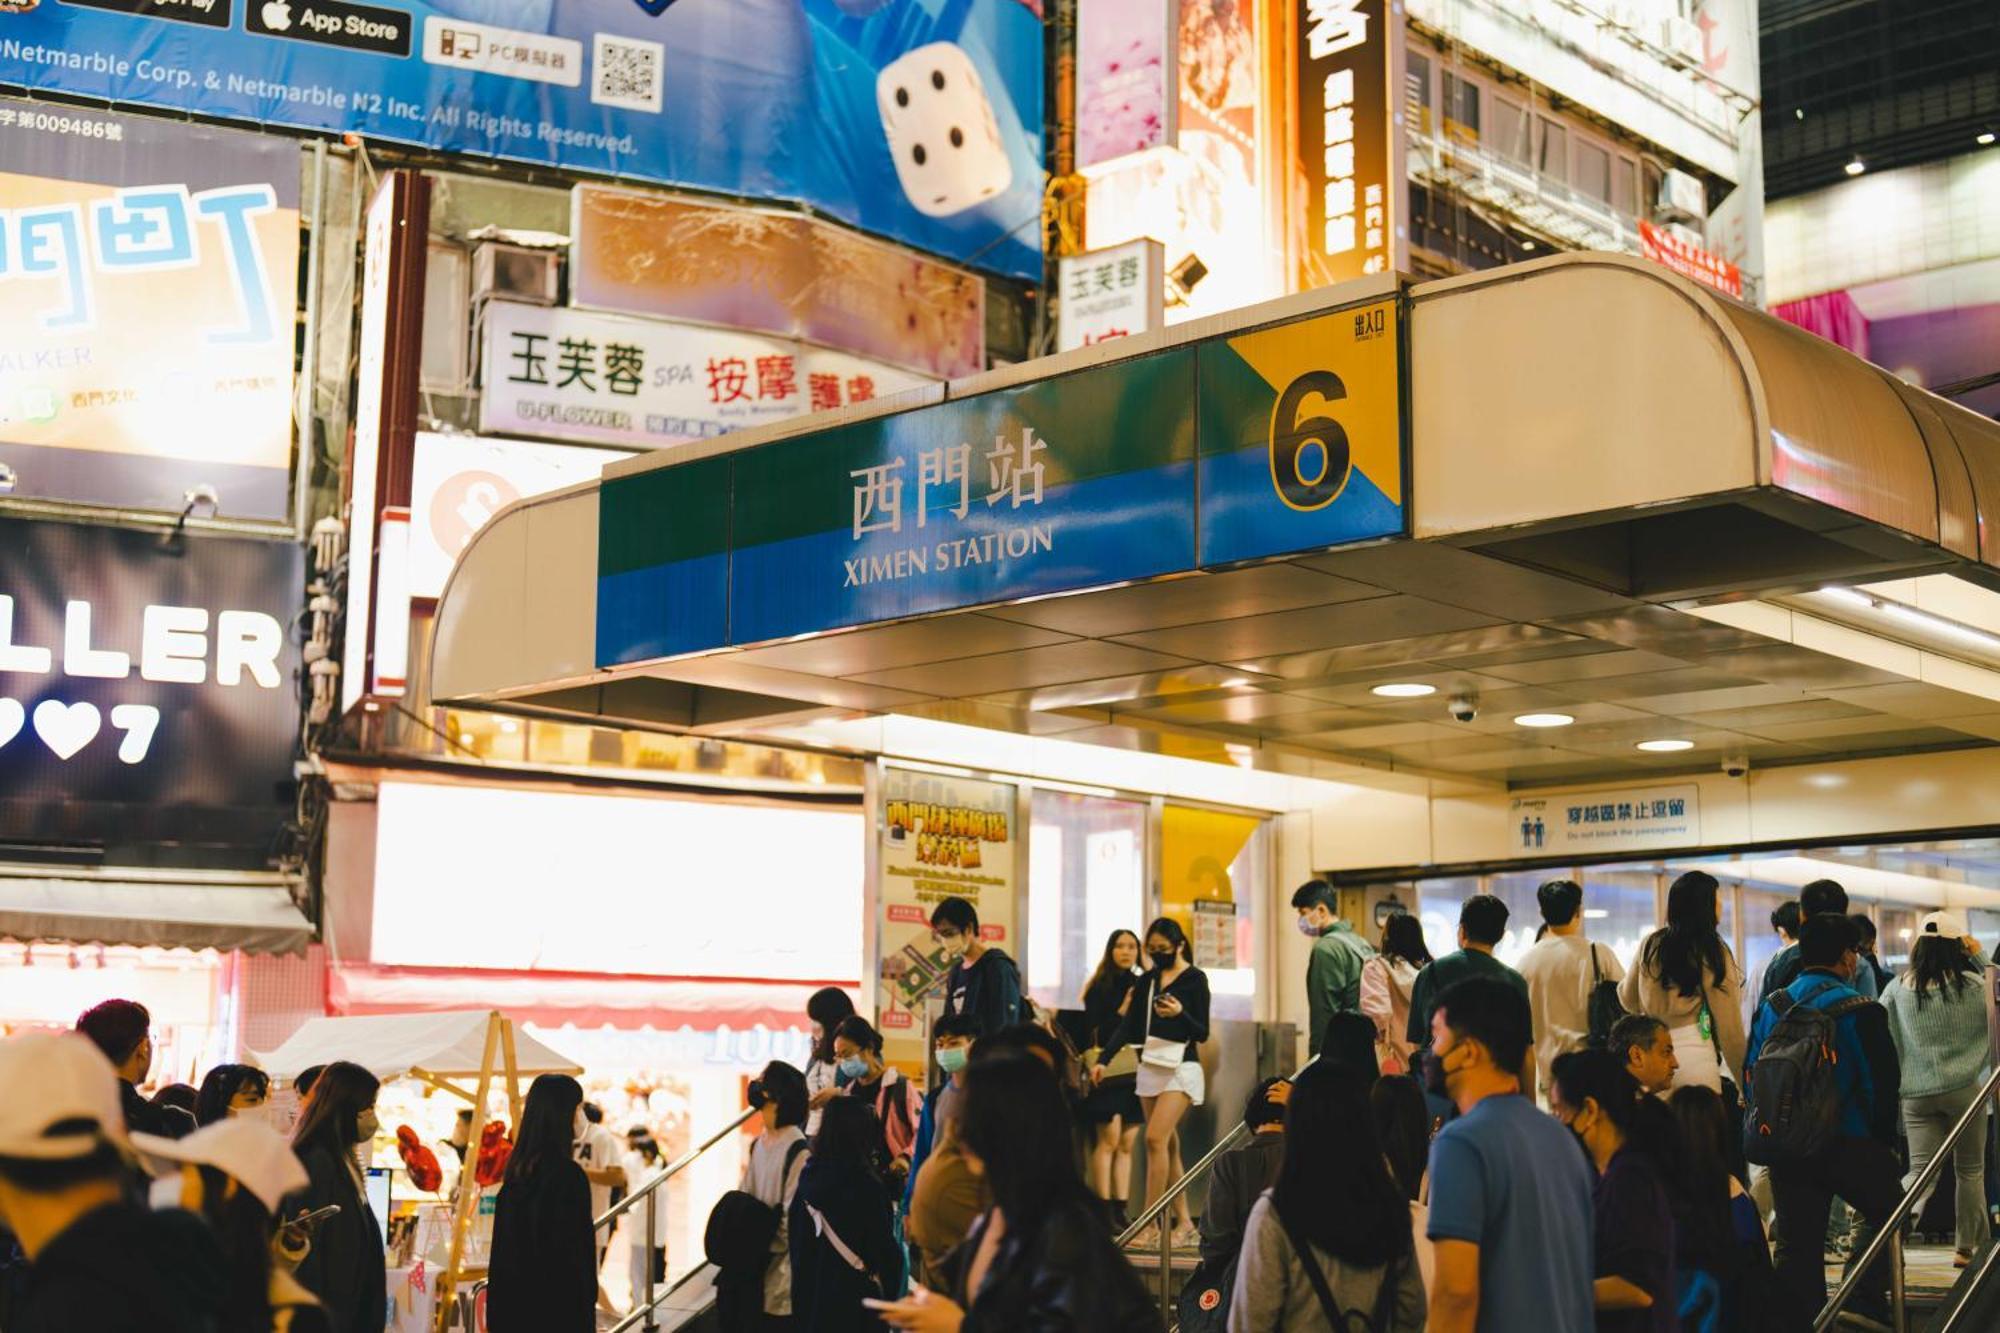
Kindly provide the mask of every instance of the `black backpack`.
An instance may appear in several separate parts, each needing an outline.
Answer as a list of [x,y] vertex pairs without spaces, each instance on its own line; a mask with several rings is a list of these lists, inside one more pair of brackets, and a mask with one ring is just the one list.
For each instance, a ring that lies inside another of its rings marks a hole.
[[1744,1151],[1748,1161],[1759,1165],[1792,1164],[1811,1159],[1830,1145],[1838,1134],[1842,1110],[1837,1076],[1836,1020],[1874,1002],[1855,994],[1824,1009],[1796,1001],[1788,991],[1780,990],[1767,999],[1778,1019],[1748,1073],[1748,1099],[1744,1127]]
[[1594,943],[1589,945],[1594,979],[1587,1001],[1588,1045],[1595,1049],[1606,1049],[1610,1045],[1612,1029],[1626,1014],[1618,997],[1618,983],[1604,978],[1598,959],[1598,946]]
[[1281,1213],[1273,1200],[1271,1213],[1279,1222],[1303,1269],[1323,1314],[1334,1333],[1390,1333],[1393,1325],[1395,1303],[1403,1266],[1414,1260],[1409,1254],[1392,1260],[1384,1267],[1372,1312],[1343,1308],[1335,1297],[1311,1245]]
[[[769,1205],[746,1191],[732,1190],[722,1195],[711,1212],[705,1228],[704,1243],[705,1256],[719,1271],[718,1283],[761,1281],[772,1254],[770,1250],[782,1220],[782,1208]],[[807,1150],[807,1141],[801,1138],[788,1149],[780,1182],[789,1180],[797,1158]]]

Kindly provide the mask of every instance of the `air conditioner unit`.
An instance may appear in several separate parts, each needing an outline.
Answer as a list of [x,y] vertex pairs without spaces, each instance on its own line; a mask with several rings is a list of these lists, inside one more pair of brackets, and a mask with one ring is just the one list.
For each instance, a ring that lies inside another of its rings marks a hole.
[[473,256],[473,298],[477,304],[493,298],[546,306],[556,305],[560,292],[560,252],[488,241],[477,244]]
[[1700,223],[1706,216],[1705,190],[1701,181],[1689,173],[1676,169],[1668,169],[1662,175],[1659,196],[1656,202],[1656,215],[1662,220],[1680,219]]
[[1684,18],[1676,16],[1664,19],[1660,31],[1660,44],[1667,51],[1697,65],[1703,61],[1705,53],[1701,30],[1696,24]]

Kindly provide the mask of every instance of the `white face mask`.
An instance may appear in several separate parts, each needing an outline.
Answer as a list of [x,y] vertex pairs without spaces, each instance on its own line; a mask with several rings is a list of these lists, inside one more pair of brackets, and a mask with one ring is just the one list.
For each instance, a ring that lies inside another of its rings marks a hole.
[[589,1127],[589,1121],[580,1106],[573,1115],[573,1140],[580,1142],[585,1136]]
[[155,1212],[182,1208],[183,1181],[178,1171],[155,1178],[148,1189],[148,1204]]

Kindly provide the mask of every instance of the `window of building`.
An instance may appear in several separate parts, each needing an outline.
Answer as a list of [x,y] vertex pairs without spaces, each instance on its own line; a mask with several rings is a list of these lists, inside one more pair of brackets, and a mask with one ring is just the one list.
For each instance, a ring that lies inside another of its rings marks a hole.
[[1529,140],[1529,117],[1524,105],[1496,95],[1491,101],[1490,118],[1486,142],[1503,159],[1524,168],[1529,167],[1532,161]]
[[1145,803],[1038,789],[1032,796],[1027,955],[1028,990],[1037,1004],[1050,1008],[1075,1008],[1113,929],[1143,930],[1147,923],[1145,893],[1146,807]]
[[1641,192],[1637,217],[1650,220],[1658,206],[1663,182],[1663,168],[1651,161],[1642,159],[1640,170]]
[[1568,158],[1568,145],[1569,139],[1567,127],[1546,117],[1538,117],[1538,137],[1536,167],[1538,174],[1548,180],[1565,184],[1569,181]]
[[1443,109],[1446,134],[1457,141],[1476,145],[1481,139],[1481,87],[1448,71],[1443,76]]
[[1428,137],[1433,134],[1432,97],[1432,61],[1428,55],[1415,51],[1407,53],[1406,72],[1406,115],[1409,124],[1417,135]]
[[1638,188],[1637,165],[1633,159],[1620,157],[1613,162],[1613,189],[1611,201],[1613,208],[1622,218],[1635,219],[1638,215]]
[[1593,143],[1579,139],[1575,146],[1572,182],[1581,195],[1608,205],[1612,200],[1611,176],[1611,155],[1604,149]]

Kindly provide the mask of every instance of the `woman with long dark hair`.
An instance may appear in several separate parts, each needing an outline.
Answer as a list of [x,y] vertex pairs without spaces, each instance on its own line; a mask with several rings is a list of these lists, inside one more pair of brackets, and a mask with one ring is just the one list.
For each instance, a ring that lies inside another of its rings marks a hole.
[[1691,1288],[1705,1277],[1713,1284],[1716,1320],[1701,1327],[1718,1327],[1728,1333],[1774,1333],[1787,1327],[1774,1287],[1774,1276],[1760,1209],[1731,1170],[1731,1140],[1740,1133],[1718,1095],[1703,1087],[1675,1089],[1668,1101],[1677,1126],[1680,1155],[1677,1169],[1676,1254],[1681,1270],[1681,1307],[1688,1308]]
[[[1921,921],[1905,974],[1884,989],[1882,999],[1901,1066],[1901,1108],[1911,1156],[1905,1188],[1929,1165],[1949,1131],[1974,1102],[1988,1051],[1987,1004],[1981,979],[1986,963],[1963,920],[1952,912],[1932,912]],[[1963,1268],[1991,1234],[1985,1206],[1984,1132],[1962,1134],[1954,1151],[1956,1264]],[[1921,1214],[1928,1197],[1915,1210]]]
[[840,1094],[844,1086],[838,1071],[839,1059],[832,1047],[840,1023],[856,1013],[848,992],[836,987],[823,987],[810,997],[807,1006],[811,1039],[810,1057],[804,1071],[808,1096],[808,1116],[804,1131],[808,1136],[817,1132],[821,1109],[835,1096]]
[[496,1206],[487,1290],[488,1323],[494,1333],[594,1333],[598,1283],[589,1180],[573,1156],[573,1143],[581,1136],[583,1092],[574,1077],[544,1073],[531,1085]]
[[[1082,1109],[1094,1135],[1089,1166],[1090,1181],[1097,1194],[1111,1203],[1113,1229],[1121,1231],[1126,1228],[1133,1151],[1144,1116],[1132,1080],[1122,1077],[1093,1088]],[[1143,949],[1136,933],[1122,928],[1110,932],[1101,958],[1081,997],[1092,1044],[1101,1049],[1114,1044],[1140,978],[1137,968]]]
[[1561,1055],[1551,1065],[1550,1112],[1575,1135],[1599,1175],[1593,1195],[1596,1326],[1600,1333],[1679,1333],[1678,1282],[1674,1260],[1674,1206],[1670,1183],[1679,1177],[1677,1134],[1671,1114],[1659,1099],[1644,1096],[1617,1056],[1593,1049]]
[[[1209,1035],[1210,991],[1206,973],[1193,965],[1191,945],[1184,930],[1175,920],[1163,917],[1150,924],[1144,942],[1150,969],[1141,980],[1113,1041],[1102,1046],[1093,1074],[1093,1084],[1101,1084],[1106,1061],[1121,1046],[1140,1047],[1136,1089],[1146,1124],[1146,1206],[1150,1207],[1183,1172],[1178,1128],[1187,1111],[1205,1100],[1205,1079],[1197,1048]],[[1175,1197],[1172,1242],[1177,1248],[1196,1249],[1199,1243],[1185,1193]],[[1134,1241],[1142,1248],[1158,1249],[1158,1237],[1149,1234]]]
[[270,1080],[265,1072],[252,1066],[232,1063],[218,1065],[209,1070],[202,1082],[192,1111],[199,1127],[205,1127],[230,1117],[258,1111],[268,1103]]
[[1091,1195],[1081,1176],[1069,1108],[1054,1074],[1038,1059],[1021,1053],[978,1060],[967,1069],[966,1096],[959,1122],[962,1152],[992,1190],[993,1204],[948,1261],[950,1290],[940,1293],[918,1288],[907,1300],[877,1305],[885,1324],[922,1333],[1012,1333],[1025,1329],[1095,1333],[1160,1333],[1159,1314],[1142,1281],[1110,1239],[1101,1202]]
[[1669,888],[1666,925],[1646,936],[1617,993],[1626,1012],[1651,1015],[1666,1024],[1679,1064],[1673,1086],[1701,1086],[1720,1092],[1725,1080],[1734,1081],[1743,1064],[1746,1044],[1742,1000],[1744,973],[1719,931],[1719,883],[1713,876],[1698,870],[1682,873]]
[[1418,972],[1433,960],[1417,917],[1398,910],[1383,925],[1378,953],[1363,964],[1360,980],[1359,1003],[1361,1013],[1372,1021],[1376,1030],[1376,1062],[1382,1075],[1409,1073],[1413,1048],[1407,1037],[1412,993]]
[[861,1333],[880,1324],[861,1302],[890,1297],[901,1292],[904,1259],[895,1234],[891,1197],[875,1167],[882,1130],[866,1100],[846,1097],[827,1104],[788,1214],[795,1333]]
[[1392,1175],[1369,1106],[1369,1084],[1362,1070],[1321,1060],[1299,1072],[1286,1107],[1285,1155],[1276,1183],[1251,1211],[1228,1317],[1230,1333],[1298,1332],[1348,1329],[1350,1315],[1359,1315],[1381,1333],[1419,1333],[1427,1314],[1423,1281],[1413,1248],[1407,1192]]
[[323,1302],[335,1333],[381,1333],[387,1313],[386,1273],[382,1234],[367,1198],[358,1152],[380,1129],[375,1107],[380,1081],[368,1070],[343,1060],[326,1065],[313,1083],[311,1099],[291,1141],[309,1179],[301,1210],[311,1211],[335,1204],[341,1209],[313,1228],[310,1249],[297,1270],[298,1280]]

